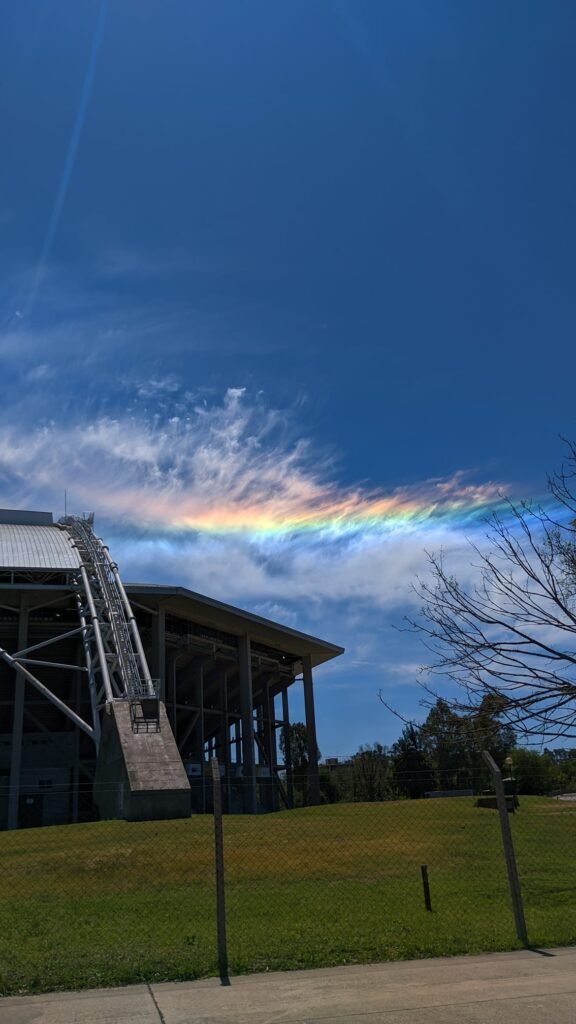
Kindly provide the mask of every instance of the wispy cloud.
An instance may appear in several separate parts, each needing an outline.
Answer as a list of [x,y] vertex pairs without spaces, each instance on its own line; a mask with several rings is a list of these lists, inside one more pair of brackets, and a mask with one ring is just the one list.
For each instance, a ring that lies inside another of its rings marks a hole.
[[[385,608],[411,601],[410,584],[424,566],[424,547],[462,548],[464,530],[499,500],[500,486],[493,482],[473,483],[461,472],[450,479],[432,480],[384,493],[357,486],[340,486],[334,461],[297,433],[295,416],[269,407],[261,396],[248,396],[242,388],[230,388],[221,401],[198,401],[179,391],[175,377],[158,378],[140,387],[141,394],[132,395],[131,413],[80,418],[66,426],[55,418],[36,428],[26,428],[13,413],[0,419],[0,469],[6,503],[60,508],[64,488],[77,509],[94,509],[105,529],[115,536],[115,551],[133,578],[175,579],[229,600],[288,602],[358,601]],[[153,398],[160,399],[155,412],[148,410]]]
[[[370,530],[386,533],[452,518],[465,522],[498,501],[502,487],[493,482],[470,484],[461,472],[448,479],[434,479],[386,493],[355,487],[341,487],[328,475],[335,470],[330,459],[316,451],[307,439],[295,437],[284,413],[267,407],[261,399],[250,402],[242,388],[229,388],[222,403],[187,406],[185,400],[174,402],[175,415],[142,415],[136,404],[131,415],[103,416],[64,426],[55,419],[32,431],[23,431],[21,423],[1,425],[2,464],[47,487],[73,472],[79,494],[97,504],[105,514],[137,520],[145,528],[182,529],[218,534],[245,532],[250,535],[311,531],[345,535]],[[138,388],[139,398],[172,395],[179,389],[175,378],[154,379]],[[35,372],[42,379],[41,366]]]
[[201,259],[193,260],[188,252],[173,250],[143,250],[141,246],[132,246],[124,244],[106,245],[98,255],[97,271],[105,279],[148,279],[155,280],[176,275],[189,275],[202,269]]
[[152,298],[139,286],[136,293],[89,269],[84,279],[76,278],[66,269],[51,264],[42,270],[42,287],[37,294],[34,316],[24,302],[36,270],[24,267],[3,280],[3,300],[0,309],[0,361],[3,373],[10,373],[16,381],[37,364],[49,361],[56,374],[62,368],[68,390],[93,388],[97,383],[101,394],[117,390],[119,379],[123,387],[128,381],[133,392],[140,386],[167,378],[166,365],[187,364],[193,356],[233,352],[236,357],[279,351],[283,343],[271,344],[267,338],[252,336],[242,328],[242,310],[202,308],[181,292],[176,298],[157,289]]

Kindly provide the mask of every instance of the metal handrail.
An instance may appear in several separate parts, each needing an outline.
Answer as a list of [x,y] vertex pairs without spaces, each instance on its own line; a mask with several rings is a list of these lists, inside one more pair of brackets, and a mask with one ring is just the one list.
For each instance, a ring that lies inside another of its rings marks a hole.
[[[81,571],[86,586],[93,619],[98,620],[96,602],[101,603],[104,617],[99,623],[99,634],[103,625],[109,627],[112,642],[110,646],[114,667],[107,666],[109,674],[117,673],[119,677],[119,696],[114,697],[107,686],[107,698],[133,701],[156,696],[156,688],[151,678],[136,621],[120,578],[117,567],[111,560],[107,548],[93,533],[90,519],[77,516],[67,516],[61,522],[67,528],[77,548],[82,564]],[[100,663],[106,666],[106,658],[101,651]]]

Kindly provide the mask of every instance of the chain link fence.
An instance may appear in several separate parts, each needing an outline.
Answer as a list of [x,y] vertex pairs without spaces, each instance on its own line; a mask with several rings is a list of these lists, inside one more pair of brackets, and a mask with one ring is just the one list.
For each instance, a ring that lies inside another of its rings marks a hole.
[[[260,815],[225,814],[222,821],[223,919],[226,925],[226,969],[232,974],[518,948],[498,812],[488,798],[478,807],[479,791],[487,785],[483,775],[464,794],[358,803],[343,802]],[[222,945],[218,946],[214,815],[208,812],[184,820],[145,822],[107,821],[0,832],[0,990],[2,994],[210,976],[223,972]],[[520,795],[519,806],[509,816],[530,945],[543,946],[576,943],[576,885],[574,868],[576,801]],[[206,805],[215,807],[210,775],[206,775]],[[230,780],[217,774],[218,784],[225,791]],[[429,882],[428,907],[423,879],[423,866]]]

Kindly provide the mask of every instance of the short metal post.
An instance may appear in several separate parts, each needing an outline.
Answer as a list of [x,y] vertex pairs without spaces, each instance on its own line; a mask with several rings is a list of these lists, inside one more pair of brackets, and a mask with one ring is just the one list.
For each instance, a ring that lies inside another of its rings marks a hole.
[[215,854],[217,930],[218,960],[220,977],[223,984],[229,984],[226,926],[225,895],[224,857],[223,842],[222,799],[220,772],[218,760],[215,756],[211,761],[213,791]]
[[500,769],[488,751],[483,751],[482,756],[490,771],[495,789],[499,814],[502,839],[506,863],[511,898],[513,907],[517,936],[524,946],[528,946],[528,937],[526,925],[520,884],[516,862],[505,793]]
[[421,872],[425,906],[427,911],[432,911],[430,889],[427,865],[421,865]]

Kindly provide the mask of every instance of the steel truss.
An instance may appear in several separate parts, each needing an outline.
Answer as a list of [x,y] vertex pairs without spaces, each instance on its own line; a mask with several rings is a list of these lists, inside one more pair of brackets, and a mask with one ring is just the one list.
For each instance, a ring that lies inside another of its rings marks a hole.
[[[110,557],[108,548],[92,533],[93,517],[69,517],[60,521],[79,557],[79,570],[68,575],[69,588],[74,593],[79,622],[79,627],[30,646],[25,647],[11,654],[0,647],[0,658],[55,706],[79,728],[93,739],[98,750],[100,740],[100,710],[107,703],[120,700],[130,702],[132,722],[140,721],[143,715],[146,721],[159,722],[157,686],[151,678],[136,621],[116,565]],[[92,723],[87,722],[37,677],[35,670],[42,667],[86,673],[91,703]],[[84,665],[72,664],[29,656],[76,635],[82,644]],[[49,582],[44,573],[30,574],[30,583],[44,585]],[[64,599],[60,596],[54,600],[36,605],[36,609],[59,603]]]
[[132,709],[143,702],[158,701],[157,686],[151,678],[135,617],[120,577],[117,564],[111,560],[108,548],[92,531],[93,518],[73,516],[61,520],[80,559],[77,600],[79,617],[83,633],[83,641],[94,709],[116,700],[130,701]]

